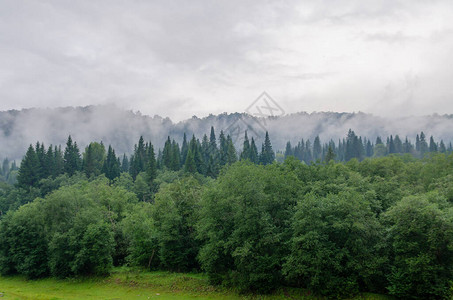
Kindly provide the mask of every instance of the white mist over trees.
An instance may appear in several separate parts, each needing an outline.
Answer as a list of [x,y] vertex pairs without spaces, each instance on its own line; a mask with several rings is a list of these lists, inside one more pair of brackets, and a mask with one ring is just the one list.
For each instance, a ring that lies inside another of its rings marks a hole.
[[[345,113],[323,112],[308,113],[302,112],[277,118],[258,119],[259,123],[249,115],[237,113],[231,114],[210,115],[203,118],[196,117],[176,123],[167,118],[156,116],[152,117],[120,109],[115,106],[87,106],[50,109],[28,109],[0,112],[0,152],[3,158],[21,159],[30,143],[40,141],[47,145],[64,145],[70,133],[82,151],[91,141],[101,141],[106,145],[112,145],[118,155],[133,153],[132,145],[142,136],[145,140],[152,141],[157,150],[163,147],[168,135],[173,138],[182,146],[184,133],[190,138],[193,134],[201,138],[213,126],[217,132],[224,131],[226,135],[232,124],[239,124],[243,130],[247,129],[245,123],[253,128],[248,130],[248,139],[253,139],[257,146],[264,142],[265,130],[271,135],[273,151],[284,150],[288,141],[295,145],[302,139],[309,139],[313,143],[318,135],[323,143],[344,138],[350,128],[359,136],[364,136],[373,141],[379,136],[384,137],[398,134],[403,141],[407,137],[415,145],[416,135],[423,131],[428,137],[433,136],[438,141],[442,140],[447,141],[453,140],[453,117],[449,115],[437,115],[388,119],[363,113]],[[240,132],[234,141],[237,148],[242,148],[244,132]]]

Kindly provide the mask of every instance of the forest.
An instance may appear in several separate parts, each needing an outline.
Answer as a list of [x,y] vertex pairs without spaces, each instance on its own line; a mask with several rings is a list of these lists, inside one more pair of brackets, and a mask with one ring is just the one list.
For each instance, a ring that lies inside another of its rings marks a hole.
[[19,166],[5,159],[1,170],[0,197],[0,271],[2,275],[21,274],[31,279],[51,276],[59,278],[108,275],[114,266],[128,265],[149,270],[167,270],[175,272],[205,272],[212,284],[233,287],[244,293],[268,293],[282,286],[304,288],[322,297],[345,298],[363,292],[371,292],[405,298],[428,299],[450,298],[452,294],[453,262],[453,157],[451,144],[429,138],[422,132],[415,137],[415,142],[397,135],[372,140],[358,136],[351,129],[343,140],[323,142],[317,137],[312,141],[288,142],[285,150],[275,152],[268,132],[261,146],[245,132],[241,149],[236,149],[231,137],[220,132],[218,139],[212,126],[209,134],[199,139],[185,135],[181,146],[169,136],[163,148],[156,151],[152,143],[140,137],[131,155],[118,155],[111,146],[106,147],[102,142],[91,142],[82,152],[69,135],[65,147],[51,145],[47,147],[41,142],[30,145]]

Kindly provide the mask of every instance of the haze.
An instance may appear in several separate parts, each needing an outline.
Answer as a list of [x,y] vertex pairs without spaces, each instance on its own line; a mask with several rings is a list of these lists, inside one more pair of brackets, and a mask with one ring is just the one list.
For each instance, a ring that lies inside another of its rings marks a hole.
[[361,111],[383,116],[425,115],[433,113],[448,114],[453,112],[452,93],[453,1],[169,1],[40,1],[0,0],[0,110],[34,107],[55,107],[113,103],[120,107],[152,115],[158,114],[176,121],[196,116],[229,112],[242,112],[265,90],[289,113],[304,111]]

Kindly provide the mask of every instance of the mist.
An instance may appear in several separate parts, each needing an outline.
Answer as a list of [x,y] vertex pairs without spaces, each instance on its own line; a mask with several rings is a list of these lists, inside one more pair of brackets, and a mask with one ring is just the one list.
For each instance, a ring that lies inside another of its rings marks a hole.
[[130,154],[141,135],[147,141],[151,141],[156,148],[162,148],[168,135],[181,144],[184,132],[189,140],[193,134],[201,140],[204,134],[209,134],[212,125],[218,138],[221,130],[232,137],[238,151],[242,148],[243,137],[246,130],[249,138],[255,138],[259,147],[263,141],[265,132],[268,131],[275,151],[284,150],[287,140],[294,144],[303,139],[314,139],[318,134],[323,142],[345,138],[349,129],[354,130],[356,134],[370,139],[374,141],[377,136],[386,137],[392,134],[414,141],[416,135],[423,131],[427,137],[432,135],[438,142],[442,139],[446,142],[453,141],[453,117],[449,115],[435,115],[412,117],[386,118],[363,113],[303,112],[275,117],[270,116],[258,118],[245,113],[211,115],[202,118],[194,117],[178,122],[159,116],[148,116],[140,113],[122,109],[112,105],[71,107],[48,109],[31,109],[4,111],[0,113],[0,157],[21,160],[29,144],[34,144],[38,141],[44,143],[47,148],[50,144],[64,147],[69,134],[77,142],[81,151],[92,141],[101,141],[106,145],[112,145],[116,151],[117,155]]

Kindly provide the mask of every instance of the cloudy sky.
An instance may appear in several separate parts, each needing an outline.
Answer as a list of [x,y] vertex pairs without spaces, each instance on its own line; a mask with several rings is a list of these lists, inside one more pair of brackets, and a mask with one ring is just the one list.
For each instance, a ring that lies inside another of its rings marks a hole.
[[175,120],[214,113],[244,111],[263,91],[267,91],[287,113],[302,111],[361,111],[386,116],[453,113],[453,1],[386,0],[382,1],[233,1],[148,1],[92,0],[88,1],[0,0],[0,110],[29,107],[50,107],[113,103],[144,114],[168,116]]

